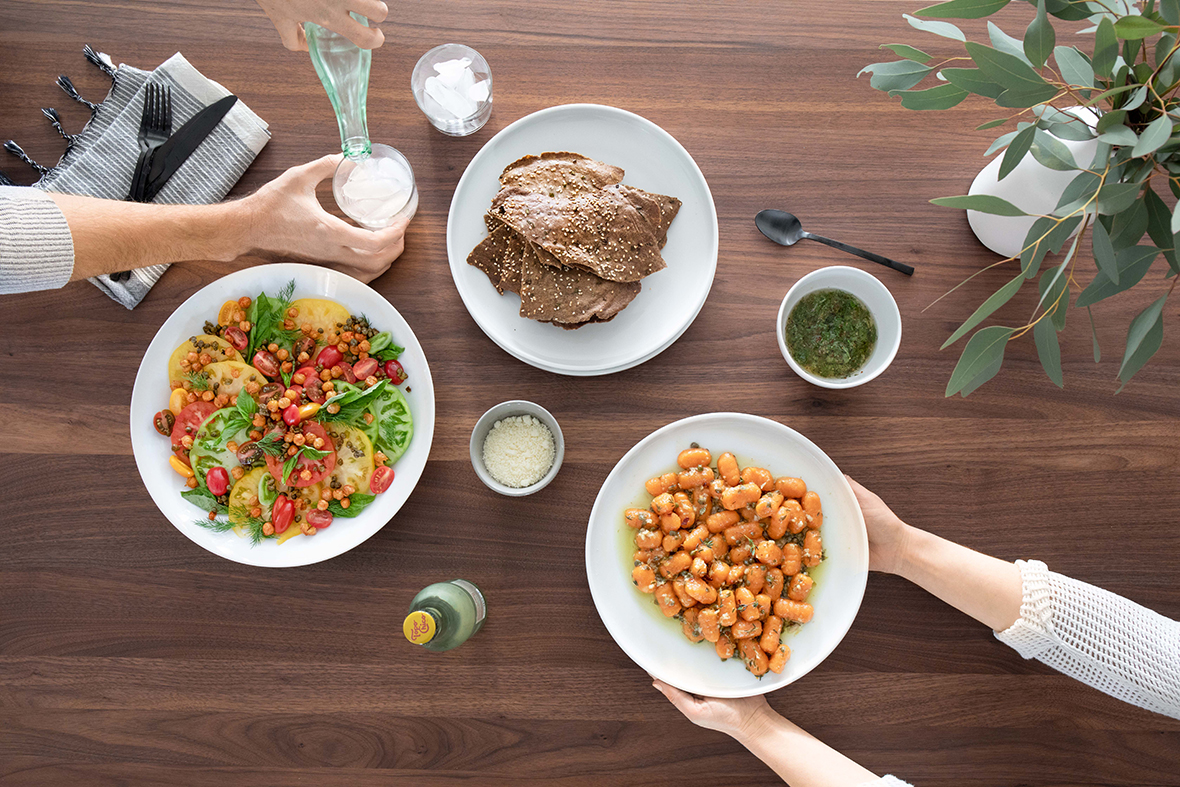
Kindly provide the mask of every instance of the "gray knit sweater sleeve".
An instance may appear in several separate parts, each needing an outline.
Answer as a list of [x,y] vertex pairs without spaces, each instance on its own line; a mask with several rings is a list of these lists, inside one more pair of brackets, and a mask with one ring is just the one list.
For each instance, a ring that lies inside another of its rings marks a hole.
[[29,187],[0,186],[0,295],[63,287],[70,280],[74,265],[74,249],[70,229],[64,216],[48,193]]

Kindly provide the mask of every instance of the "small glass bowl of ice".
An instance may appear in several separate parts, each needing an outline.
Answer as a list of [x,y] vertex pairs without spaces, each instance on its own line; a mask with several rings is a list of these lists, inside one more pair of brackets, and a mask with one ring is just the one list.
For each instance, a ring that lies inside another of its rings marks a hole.
[[333,192],[336,202],[343,212],[363,227],[374,230],[389,226],[402,216],[412,219],[418,206],[418,194],[412,168],[405,156],[391,146],[373,143],[370,155],[354,158],[345,158],[339,165],[333,179]]
[[489,118],[492,110],[492,76],[486,60],[475,50],[465,45],[450,43],[434,47],[420,58],[413,72],[411,86],[417,103],[432,125],[445,134],[453,136],[466,136],[482,128]]

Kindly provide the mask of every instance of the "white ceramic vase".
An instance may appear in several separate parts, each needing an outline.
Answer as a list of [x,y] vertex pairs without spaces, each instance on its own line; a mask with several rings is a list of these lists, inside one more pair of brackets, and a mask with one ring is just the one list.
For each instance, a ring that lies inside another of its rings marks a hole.
[[[969,190],[969,195],[984,194],[1004,199],[1030,214],[1047,214],[1053,211],[1066,187],[1078,175],[1078,171],[1060,171],[1044,167],[1028,152],[1018,165],[1002,180],[997,179],[1003,156],[1000,152],[975,178]],[[983,245],[1004,257],[1019,255],[1028,232],[1035,220],[1034,216],[1007,217],[967,210],[967,217],[972,230]],[[1076,141],[1061,139],[1081,166],[1088,165],[1094,156],[1097,146],[1097,140]],[[1065,110],[1092,126],[1097,123],[1098,117],[1088,109],[1079,107]]]

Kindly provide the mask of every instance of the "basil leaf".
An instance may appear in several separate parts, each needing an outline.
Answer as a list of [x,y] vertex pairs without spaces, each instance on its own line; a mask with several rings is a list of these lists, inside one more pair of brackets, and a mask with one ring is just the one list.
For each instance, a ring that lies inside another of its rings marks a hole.
[[349,497],[350,504],[348,508],[343,508],[338,500],[330,500],[327,510],[337,517],[348,518],[352,518],[357,516],[371,503],[376,499],[376,495],[366,494],[357,492]]
[[182,491],[180,495],[193,504],[204,510],[218,514],[222,514],[226,512],[225,506],[221,504],[213,494],[206,489],[201,488]]

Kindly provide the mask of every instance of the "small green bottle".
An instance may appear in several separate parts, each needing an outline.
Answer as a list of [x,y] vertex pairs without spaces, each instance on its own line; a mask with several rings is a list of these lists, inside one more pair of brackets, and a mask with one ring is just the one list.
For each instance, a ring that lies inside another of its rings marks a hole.
[[486,617],[486,607],[483,595],[475,585],[462,579],[456,579],[451,581],[432,584],[417,594],[404,621],[403,632],[409,641],[432,651],[445,651],[458,647],[479,631]]

